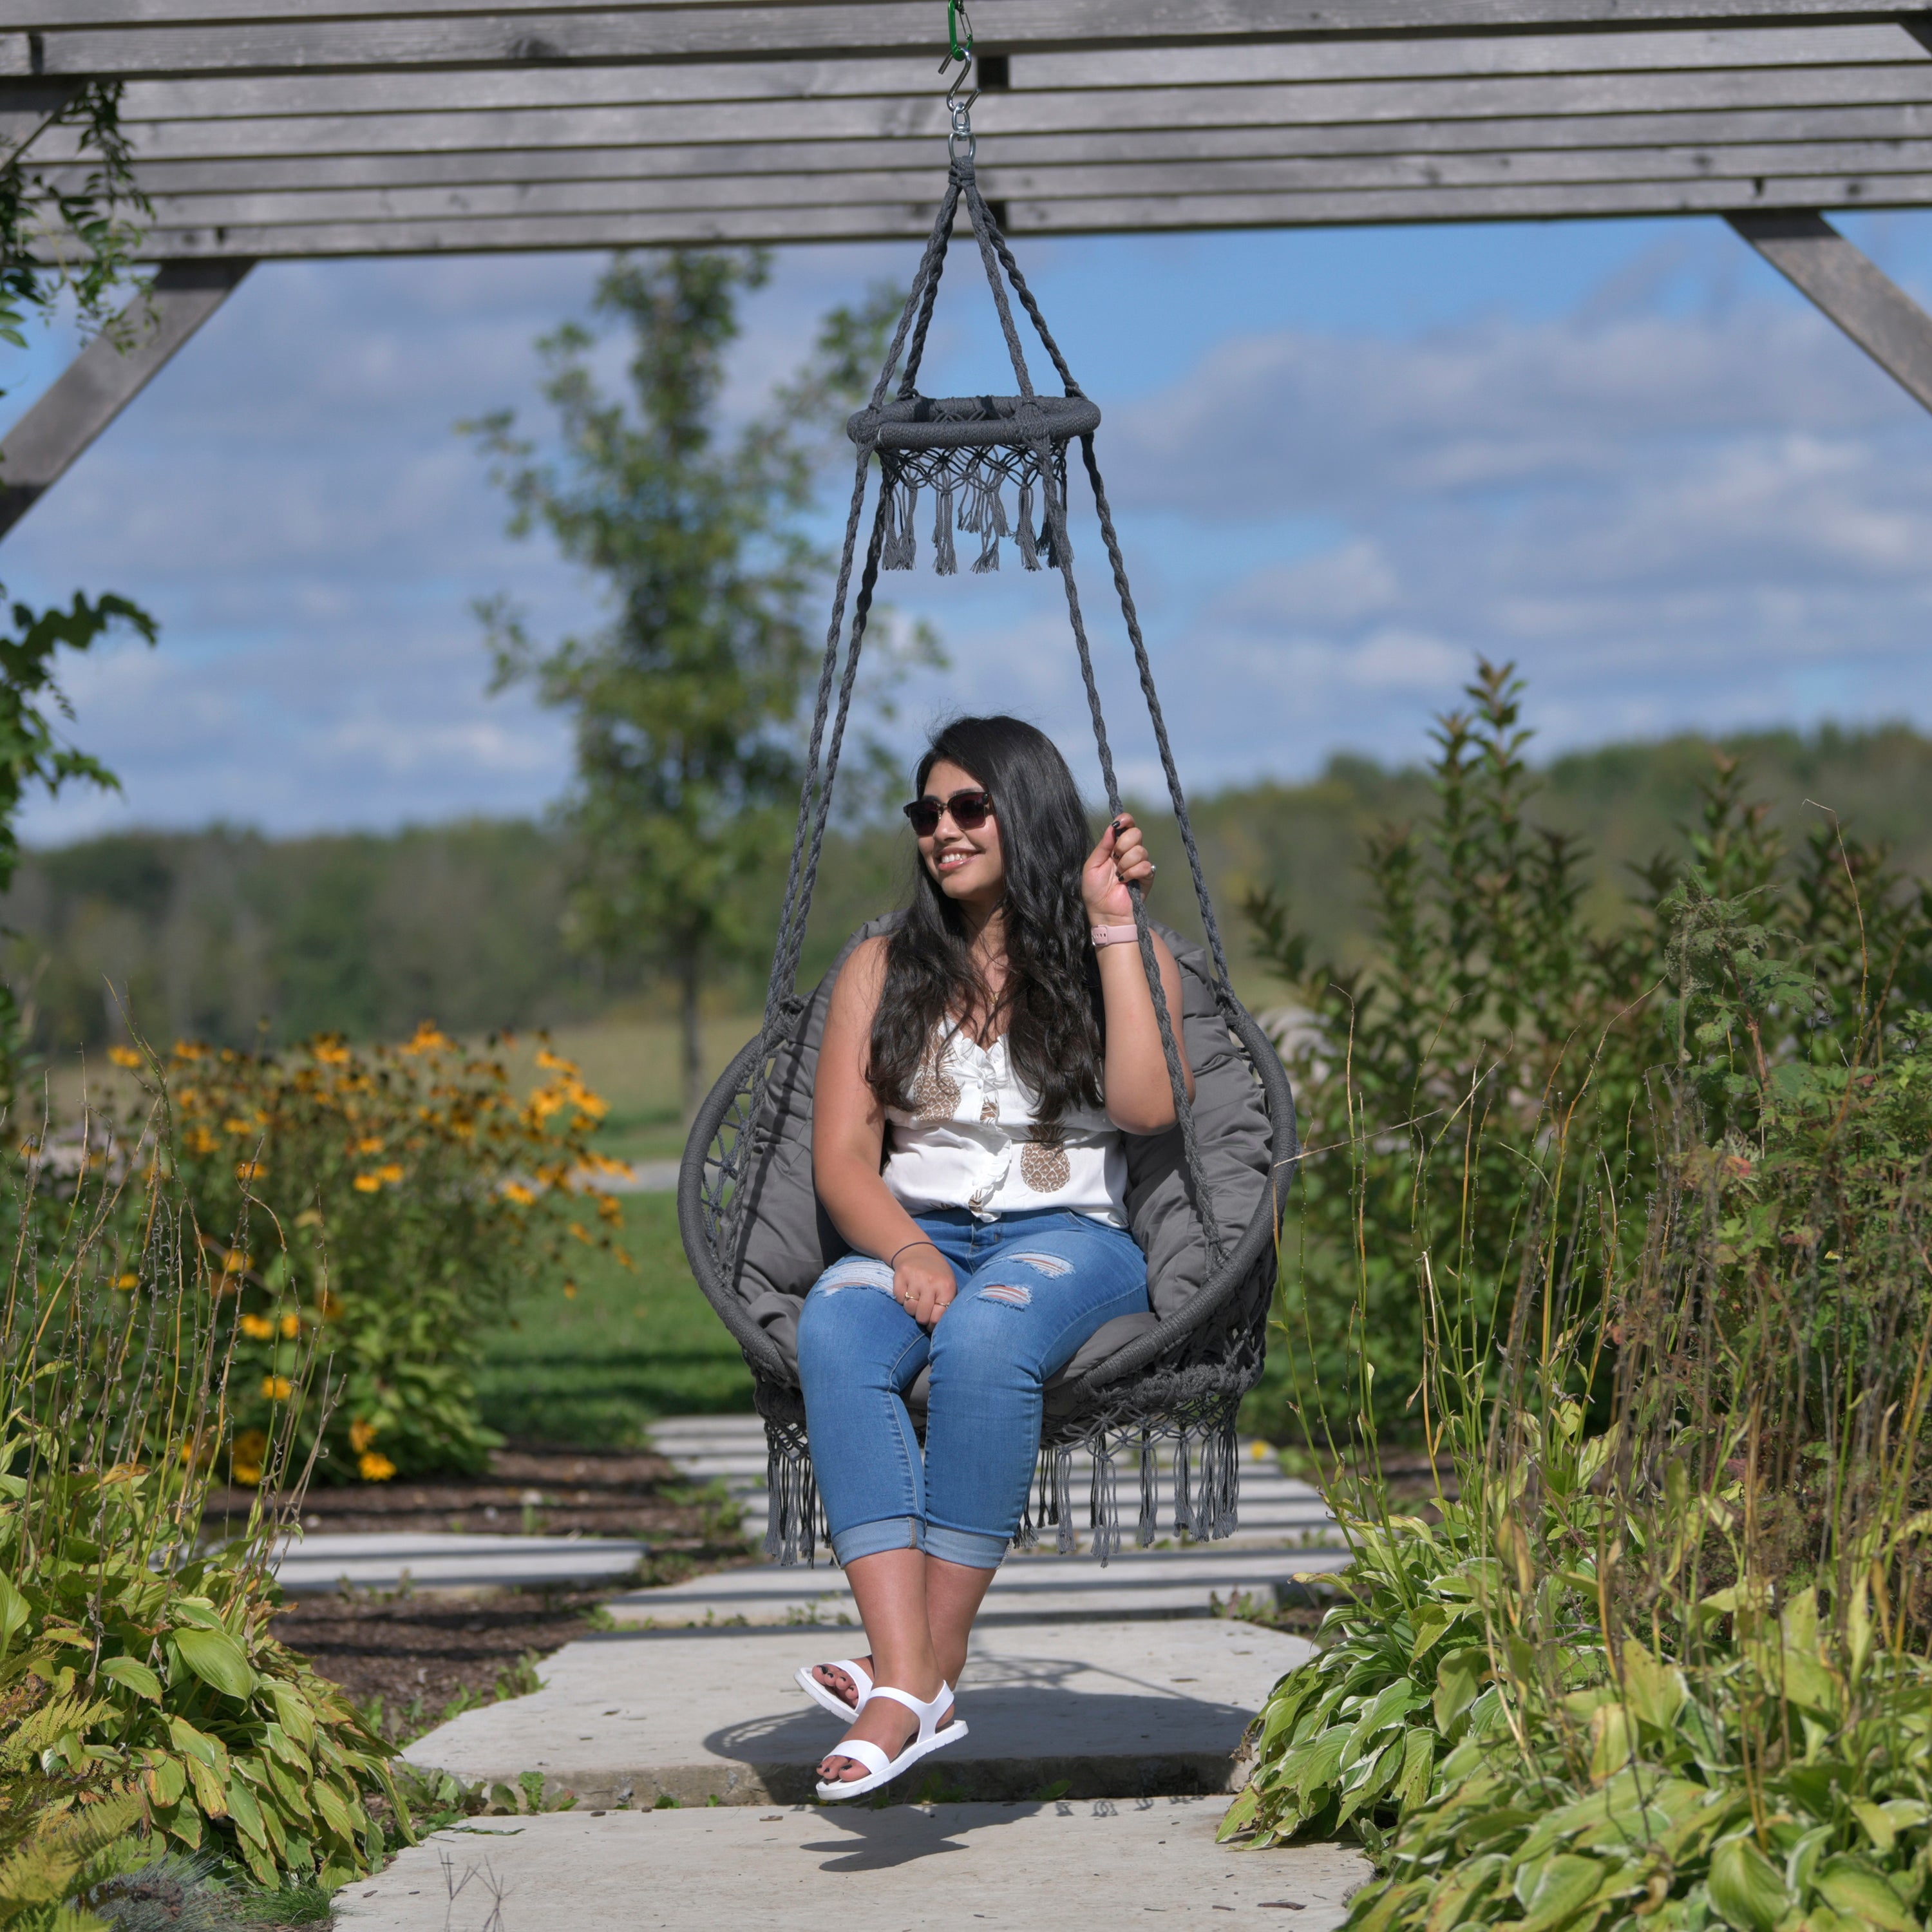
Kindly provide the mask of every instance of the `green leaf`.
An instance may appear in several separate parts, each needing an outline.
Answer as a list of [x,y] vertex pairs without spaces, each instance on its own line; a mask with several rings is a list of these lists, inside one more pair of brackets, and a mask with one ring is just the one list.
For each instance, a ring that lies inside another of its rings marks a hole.
[[230,1814],[244,1838],[266,1849],[268,1840],[256,1797],[245,1780],[238,1774],[231,1777],[227,1786],[227,1802]]
[[1437,1728],[1446,1732],[1455,1720],[1474,1702],[1484,1680],[1490,1673],[1490,1662],[1486,1650],[1472,1647],[1458,1650],[1444,1658],[1438,1666],[1436,1688],[1432,1701]]
[[100,1666],[100,1674],[134,1692],[138,1696],[157,1702],[161,1699],[162,1687],[160,1678],[151,1668],[134,1658],[123,1655],[104,1659]]
[[354,1829],[346,1805],[331,1786],[320,1780],[310,1788],[309,1796],[317,1814],[331,1831],[341,1840],[353,1843]]
[[28,1602],[10,1579],[0,1574],[0,1647],[4,1647],[28,1620],[31,1613]]
[[1396,1780],[1396,1793],[1404,1814],[1424,1802],[1428,1796],[1435,1758],[1435,1737],[1431,1732],[1419,1726],[1410,1729],[1406,1735],[1404,1762]]
[[1565,1854],[1552,1858],[1539,1874],[1525,1904],[1526,1914],[1519,1932],[1546,1932],[1563,1924],[1582,1910],[1595,1896],[1607,1869],[1594,1858]]
[[1816,1874],[1815,1884],[1827,1902],[1840,1912],[1862,1919],[1888,1932],[1918,1932],[1918,1921],[1902,1902],[1898,1893],[1880,1873],[1856,1857],[1840,1854],[1825,1860]]
[[257,1679],[239,1645],[224,1631],[192,1628],[176,1630],[172,1640],[188,1668],[206,1683],[227,1696],[245,1700],[253,1692]]
[[1673,1665],[1659,1664],[1641,1643],[1625,1642],[1621,1656],[1625,1696],[1630,1710],[1640,1721],[1664,1732],[1670,1731],[1688,1696],[1688,1688],[1682,1672]]
[[1738,1932],[1770,1932],[1792,1902],[1781,1876],[1745,1834],[1724,1840],[1713,1852],[1707,1884],[1712,1902],[1724,1919]]

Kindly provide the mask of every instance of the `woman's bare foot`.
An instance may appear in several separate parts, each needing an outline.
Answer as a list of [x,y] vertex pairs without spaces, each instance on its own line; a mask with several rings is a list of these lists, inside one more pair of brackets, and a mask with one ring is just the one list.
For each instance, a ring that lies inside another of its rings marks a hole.
[[[858,1707],[857,1688],[850,1675],[837,1664],[830,1664],[814,1666],[812,1674],[822,1688],[830,1691],[833,1696],[856,1712]],[[871,1678],[874,1674],[873,1658],[869,1653],[854,1660]]]
[[[874,1697],[868,1701],[842,1741],[862,1739],[879,1747],[890,1760],[896,1759],[917,1734],[920,1720],[914,1712],[892,1699]],[[872,1774],[869,1767],[834,1750],[820,1762],[818,1774],[826,1784],[855,1781]],[[942,1729],[953,1720],[953,1705],[949,1699],[935,1728]],[[941,1687],[934,1684],[926,1695],[937,1696]]]

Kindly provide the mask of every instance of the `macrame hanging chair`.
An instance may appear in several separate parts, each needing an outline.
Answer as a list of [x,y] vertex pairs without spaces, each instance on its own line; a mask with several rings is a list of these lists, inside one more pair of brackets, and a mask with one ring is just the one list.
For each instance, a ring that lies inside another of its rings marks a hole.
[[[1162,930],[1181,968],[1183,1012],[1168,1012],[1138,888],[1133,914],[1177,1105],[1175,1130],[1129,1141],[1126,1207],[1131,1228],[1148,1258],[1150,1312],[1108,1322],[1048,1386],[1037,1478],[1019,1541],[1026,1547],[1052,1526],[1062,1552],[1074,1549],[1070,1465],[1076,1447],[1092,1453],[1087,1518],[1102,1562],[1120,1546],[1120,1466],[1133,1464],[1139,1480],[1135,1540],[1144,1547],[1160,1534],[1156,1445],[1170,1442],[1174,1534],[1201,1540],[1226,1537],[1236,1527],[1239,1477],[1236,1412],[1262,1371],[1281,1214],[1298,1154],[1293,1100],[1278,1054],[1234,994],[1094,448],[1100,411],[1079,389],[976,183],[970,138],[954,140],[946,191],[870,403],[849,421],[857,460],[763,1026],[721,1076],[697,1116],[682,1159],[678,1195],[681,1234],[695,1278],[747,1358],[770,1444],[768,1558],[812,1562],[821,1526],[797,1371],[796,1328],[804,1294],[847,1248],[818,1202],[811,1171],[812,1090],[830,988],[851,948],[890,922],[862,928],[813,992],[801,997],[795,983],[849,709],[879,571],[913,567],[921,496],[932,494],[936,570],[956,571],[956,533],[980,539],[974,571],[997,570],[1003,541],[1013,540],[1024,568],[1054,568],[1063,581],[1111,814],[1122,805],[1074,574],[1066,513],[1069,448],[1077,440],[1198,902],[1206,950]],[[1018,394],[933,400],[916,393],[916,377],[956,217],[964,202],[1011,359]],[[1008,298],[1010,286],[1064,382],[1064,398],[1035,393]],[[875,510],[847,638],[846,614],[871,464],[881,471]],[[1177,1017],[1196,1084],[1190,1106],[1175,1047]],[[923,1377],[908,1398],[916,1420],[923,1413]]]

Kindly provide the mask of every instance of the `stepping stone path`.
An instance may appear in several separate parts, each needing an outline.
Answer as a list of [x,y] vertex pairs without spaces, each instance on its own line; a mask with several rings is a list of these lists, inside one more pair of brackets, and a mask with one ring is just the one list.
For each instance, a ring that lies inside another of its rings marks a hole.
[[[384,1873],[338,1898],[337,1923],[374,1932],[630,1932],[638,1928],[973,1932],[1063,1932],[1070,1912],[1103,1928],[1173,1918],[1204,1928],[1334,1928],[1370,1868],[1352,1849],[1330,1845],[1234,1852],[1214,1843],[1220,1816],[1245,1774],[1243,1733],[1275,1680],[1310,1653],[1304,1640],[1226,1616],[1231,1598],[1273,1601],[1348,1561],[1316,1492],[1280,1476],[1272,1455],[1246,1459],[1239,1542],[1124,1552],[1108,1564],[1043,1552],[1010,1558],[991,1592],[958,1690],[970,1736],[892,1786],[882,1808],[817,1804],[813,1769],[841,1728],[791,1681],[797,1665],[863,1649],[855,1611],[838,1569],[761,1565],[613,1597],[614,1629],[588,1634],[539,1666],[539,1692],[466,1713],[410,1747],[409,1757],[464,1779],[512,1784],[532,1771],[578,1799],[569,1812],[478,1820],[403,1852]],[[764,1438],[757,1418],[684,1418],[654,1429],[655,1444],[694,1481],[720,1480],[744,1504],[748,1535],[763,1536]],[[552,1554],[562,1538],[413,1539],[499,1544],[501,1562],[580,1560]],[[508,1546],[548,1545],[529,1557]]]

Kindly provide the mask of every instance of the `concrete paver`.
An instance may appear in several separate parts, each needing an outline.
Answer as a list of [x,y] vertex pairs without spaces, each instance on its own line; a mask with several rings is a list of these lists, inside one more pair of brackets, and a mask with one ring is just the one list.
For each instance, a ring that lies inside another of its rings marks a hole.
[[[1143,1617],[1202,1616],[1244,1596],[1271,1606],[1296,1592],[1296,1578],[1339,1572],[1350,1562],[1346,1550],[1256,1550],[1218,1545],[1176,1550],[1124,1552],[1103,1568],[1090,1556],[1060,1558],[1042,1553],[1011,1556],[1000,1569],[980,1615],[981,1624],[1057,1617],[1119,1620]],[[821,1546],[818,1567],[760,1564],[694,1578],[683,1583],[630,1591],[612,1599],[608,1608],[616,1620],[664,1628],[742,1620],[752,1624],[857,1622],[857,1614],[842,1571],[831,1564]]]
[[274,1561],[278,1582],[292,1595],[328,1594],[344,1582],[356,1588],[388,1591],[401,1587],[406,1578],[411,1588],[464,1590],[621,1582],[632,1575],[648,1551],[644,1543],[625,1539],[392,1532],[315,1534],[289,1541]]
[[1100,1928],[1183,1924],[1203,1932],[1330,1932],[1343,1922],[1347,1895],[1371,1875],[1360,1853],[1336,1845],[1238,1852],[1214,1844],[1222,1801],[1162,1798],[1123,1802],[816,1808],[573,1813],[484,1821],[405,1850],[380,1876],[338,1894],[337,1924],[361,1932],[1063,1932],[1071,1922]]
[[[742,1629],[597,1634],[568,1645],[538,1666],[544,1688],[529,1696],[466,1712],[409,1746],[407,1757],[464,1780],[509,1780],[535,1769],[590,1806],[646,1808],[665,1795],[686,1804],[759,1804],[809,1799],[817,1764],[842,1728],[792,1682],[798,1666],[863,1651],[861,1631]],[[1304,1640],[1243,1623],[1202,1618],[1112,1624],[1067,1622],[978,1628],[958,1692],[969,1736],[909,1774],[901,1798],[910,1798],[937,1775],[941,1795],[967,1798],[1028,1799],[1064,1780],[1070,1798],[1118,1799],[1233,1789],[1244,1729],[1280,1676],[1310,1654]]]

